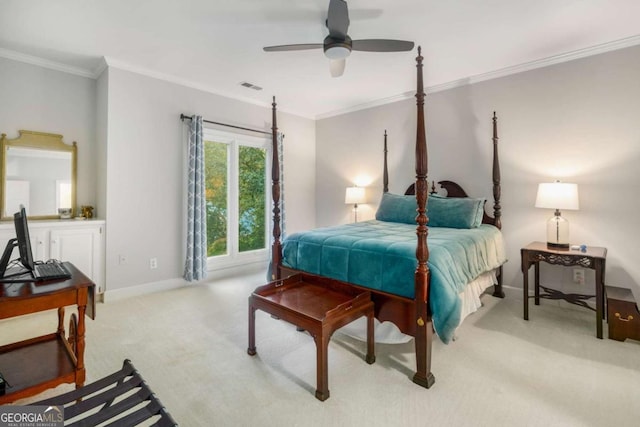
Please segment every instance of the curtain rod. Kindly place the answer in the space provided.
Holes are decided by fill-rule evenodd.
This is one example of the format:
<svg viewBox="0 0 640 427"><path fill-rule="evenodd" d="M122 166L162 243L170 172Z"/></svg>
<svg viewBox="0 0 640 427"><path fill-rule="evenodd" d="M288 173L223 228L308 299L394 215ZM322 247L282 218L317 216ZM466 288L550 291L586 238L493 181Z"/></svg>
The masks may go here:
<svg viewBox="0 0 640 427"><path fill-rule="evenodd" d="M211 124L215 124L217 125L229 127L242 130L260 133L267 135L273 135L271 134L273 133L260 130L253 129L232 125L218 122L206 120L203 119L203 122ZM185 119L190 120L193 118L184 114L180 114L180 118L183 122Z"/></svg>

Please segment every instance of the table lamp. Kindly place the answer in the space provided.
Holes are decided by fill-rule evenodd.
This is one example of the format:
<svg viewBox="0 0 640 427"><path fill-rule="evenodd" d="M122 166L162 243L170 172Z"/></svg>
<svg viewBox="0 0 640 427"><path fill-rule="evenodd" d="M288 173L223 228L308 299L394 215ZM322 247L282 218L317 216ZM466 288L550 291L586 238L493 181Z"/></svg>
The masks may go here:
<svg viewBox="0 0 640 427"><path fill-rule="evenodd" d="M551 249L569 249L570 245L569 238L569 222L561 216L560 209L579 210L578 188L577 184L567 183L558 181L551 183L539 183L535 207L542 208L555 209L554 216L550 218L547 224L547 247Z"/></svg>
<svg viewBox="0 0 640 427"><path fill-rule="evenodd" d="M366 199L365 194L365 187L360 187L355 186L351 187L347 187L345 195L345 204L354 204L354 210L355 222L357 222L357 212L358 204L365 203Z"/></svg>

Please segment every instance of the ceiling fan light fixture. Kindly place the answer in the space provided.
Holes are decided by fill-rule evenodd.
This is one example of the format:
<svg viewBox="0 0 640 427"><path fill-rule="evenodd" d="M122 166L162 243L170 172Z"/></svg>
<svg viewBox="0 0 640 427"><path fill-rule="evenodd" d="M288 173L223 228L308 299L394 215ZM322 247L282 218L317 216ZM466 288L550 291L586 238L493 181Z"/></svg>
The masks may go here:
<svg viewBox="0 0 640 427"><path fill-rule="evenodd" d="M335 60L344 59L348 57L351 53L351 49L345 46L338 45L336 46L330 46L324 50L325 56L330 59Z"/></svg>
<svg viewBox="0 0 640 427"><path fill-rule="evenodd" d="M348 9L346 0L329 0L329 7L325 23L329 33L325 38L322 44L313 43L273 46L264 47L263 50L268 52L279 51L291 51L323 48L326 57L331 60L330 67L331 77L337 77L343 75L346 61L352 50L370 52L401 52L413 50L414 43L409 41L385 39L370 39L354 40L347 34L350 22Z"/></svg>

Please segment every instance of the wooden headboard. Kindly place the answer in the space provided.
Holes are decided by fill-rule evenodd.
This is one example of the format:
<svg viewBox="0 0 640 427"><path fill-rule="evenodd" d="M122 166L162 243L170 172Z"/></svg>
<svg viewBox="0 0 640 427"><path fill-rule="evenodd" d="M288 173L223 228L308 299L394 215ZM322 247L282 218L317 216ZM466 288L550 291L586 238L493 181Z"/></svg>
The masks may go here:
<svg viewBox="0 0 640 427"><path fill-rule="evenodd" d="M501 182L498 152L497 117L494 111L493 118L493 162L492 169L493 191L494 204L493 209L493 217L484 212L482 223L493 225L501 230L501 207L500 203L501 191ZM441 188L445 189L447 193L447 197L457 198L464 197L469 197L463 188L455 182L447 180L437 182ZM383 191L388 193L388 187L387 148L387 133L385 129L384 140L384 159L383 182ZM415 184L411 184L404 193L406 195L415 195ZM432 186L431 193L436 193L435 182L432 182Z"/></svg>
<svg viewBox="0 0 640 427"><path fill-rule="evenodd" d="M447 180L442 181L438 181L438 185L447 191L446 197L457 198L469 197L465 191L460 185L455 182ZM496 222L496 216L492 217L487 214L485 209L483 213L482 224L488 224L493 225L500 229L502 224L498 220L498 226ZM411 184L407 189L404 194L407 195L415 195L415 185ZM436 193L435 182L432 182L432 189L431 193ZM495 216L495 209L494 214Z"/></svg>

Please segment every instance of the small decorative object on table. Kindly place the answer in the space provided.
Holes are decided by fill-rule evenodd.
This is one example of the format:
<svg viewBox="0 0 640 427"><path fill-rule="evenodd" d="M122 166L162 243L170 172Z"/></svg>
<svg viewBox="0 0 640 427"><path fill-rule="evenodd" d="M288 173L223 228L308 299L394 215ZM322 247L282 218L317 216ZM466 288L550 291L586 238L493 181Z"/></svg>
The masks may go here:
<svg viewBox="0 0 640 427"><path fill-rule="evenodd" d="M70 219L72 216L72 209L70 208L59 208L58 211L58 213L61 219Z"/></svg>
<svg viewBox="0 0 640 427"><path fill-rule="evenodd" d="M86 206L81 206L81 215L87 219L91 219L93 216L93 206L85 205Z"/></svg>

